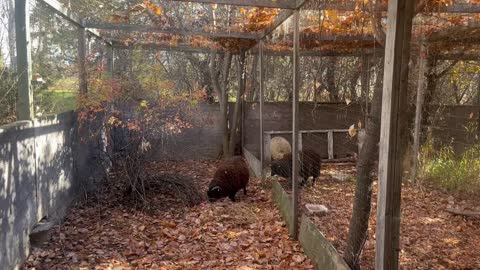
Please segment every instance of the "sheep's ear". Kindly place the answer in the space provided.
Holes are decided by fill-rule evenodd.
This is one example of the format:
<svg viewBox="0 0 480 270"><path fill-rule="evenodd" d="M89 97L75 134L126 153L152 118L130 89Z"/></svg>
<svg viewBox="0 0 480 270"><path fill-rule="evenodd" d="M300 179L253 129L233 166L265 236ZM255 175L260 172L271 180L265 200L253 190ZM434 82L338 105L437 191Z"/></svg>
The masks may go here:
<svg viewBox="0 0 480 270"><path fill-rule="evenodd" d="M216 187L212 187L211 190L212 191L219 191L222 189L218 186L214 186Z"/></svg>

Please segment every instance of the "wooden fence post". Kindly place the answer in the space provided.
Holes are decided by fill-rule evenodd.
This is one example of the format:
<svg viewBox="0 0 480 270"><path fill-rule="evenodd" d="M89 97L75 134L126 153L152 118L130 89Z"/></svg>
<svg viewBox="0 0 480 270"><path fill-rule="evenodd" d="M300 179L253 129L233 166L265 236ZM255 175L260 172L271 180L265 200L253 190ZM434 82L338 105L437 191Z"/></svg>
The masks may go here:
<svg viewBox="0 0 480 270"><path fill-rule="evenodd" d="M382 270L389 270L398 269L400 225L401 183L402 171L401 152L402 133L406 127L404 123L408 81L408 69L413 10L414 0L390 0L388 4L388 20L385 50L384 79L382 102L382 112L380 136L380 146L377 211L376 246L376 256L375 269Z"/></svg>
<svg viewBox="0 0 480 270"><path fill-rule="evenodd" d="M84 27L80 27L78 30L78 57L79 79L79 90L81 95L86 95L88 90L87 79L86 63L87 45L86 29Z"/></svg>
<svg viewBox="0 0 480 270"><path fill-rule="evenodd" d="M31 84L32 76L32 71L30 29L30 12L28 0L15 0L15 27L16 35L17 67L18 81L17 85L18 89L17 110L16 114L17 116L17 120L30 120L34 118L33 97L33 93Z"/></svg>
<svg viewBox="0 0 480 270"><path fill-rule="evenodd" d="M334 159L334 141L333 131L328 131L327 135L328 147L328 159Z"/></svg>
<svg viewBox="0 0 480 270"><path fill-rule="evenodd" d="M271 160L271 153L270 149L271 139L271 134L264 134L263 137L263 143L264 155L265 165L266 165L270 164Z"/></svg>
<svg viewBox="0 0 480 270"><path fill-rule="evenodd" d="M290 231L292 238L297 239L298 233L299 207L299 190L298 186L299 168L298 142L299 130L299 88L300 86L299 77L299 10L298 9L294 11L293 18L294 22L293 49L293 91L292 112L293 114L292 133L292 198L293 222L291 232Z"/></svg>
<svg viewBox="0 0 480 270"><path fill-rule="evenodd" d="M259 60L258 58L259 64L259 100L260 106L259 104L260 124L260 158L262 174L263 181L266 177L264 172L265 162L265 155L264 132L263 114L264 100L264 66L263 68L264 62L264 53L263 55L264 48L264 44L263 40L260 40L259 45Z"/></svg>

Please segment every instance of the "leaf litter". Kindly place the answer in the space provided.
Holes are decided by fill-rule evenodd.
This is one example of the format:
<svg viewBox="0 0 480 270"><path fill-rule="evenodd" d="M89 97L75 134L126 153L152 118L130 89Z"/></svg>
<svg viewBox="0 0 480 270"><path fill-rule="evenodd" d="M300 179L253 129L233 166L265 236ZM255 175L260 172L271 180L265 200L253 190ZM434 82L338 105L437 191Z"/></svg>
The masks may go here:
<svg viewBox="0 0 480 270"><path fill-rule="evenodd" d="M312 263L304 254L298 242L290 240L286 227L272 201L270 191L261 188L259 179L251 178L246 197L241 191L237 195L237 202L232 203L227 199L213 203L205 201L193 207L187 207L172 195L155 191L149 194L153 207L143 211L133 207L121 196L116 188L107 189L96 202L80 203L73 206L62 224L55 227L50 241L40 248L34 248L23 269L80 269L108 269L112 270L133 269L235 269L239 270L260 269L314 269ZM193 177L204 195L209 182L215 170L216 161L186 161L184 162L160 162L149 164L148 170L158 173L176 173Z"/></svg>
<svg viewBox="0 0 480 270"><path fill-rule="evenodd" d="M476 198L465 198L448 194L432 187L404 184L402 188L400 252L400 269L480 269L480 218L476 218L453 215L445 211L448 208L454 208L480 211L480 201ZM355 166L343 166L323 165L321 179L315 183L315 187L306 189L302 192L303 203L324 204L331 211L324 217L312 217L317 226L338 251L343 254L348 233L348 229L353 206L355 183L351 181L341 182L333 179L331 175L349 175L352 180L355 176ZM365 243L361 261L361 269L374 269L375 251L375 236L377 193L377 183L375 182L373 187L372 210L369 222L368 237Z"/></svg>

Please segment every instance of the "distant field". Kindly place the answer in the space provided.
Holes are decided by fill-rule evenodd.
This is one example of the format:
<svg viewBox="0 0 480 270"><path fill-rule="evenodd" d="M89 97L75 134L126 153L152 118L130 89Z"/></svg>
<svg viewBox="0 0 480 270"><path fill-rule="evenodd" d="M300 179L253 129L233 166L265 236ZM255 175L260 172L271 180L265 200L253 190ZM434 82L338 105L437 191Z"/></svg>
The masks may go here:
<svg viewBox="0 0 480 270"><path fill-rule="evenodd" d="M78 91L78 83L76 79L70 78L66 78L56 82L47 89L39 90L34 90L35 98L35 103L36 113L44 115L47 114L55 114L76 109L76 99Z"/></svg>

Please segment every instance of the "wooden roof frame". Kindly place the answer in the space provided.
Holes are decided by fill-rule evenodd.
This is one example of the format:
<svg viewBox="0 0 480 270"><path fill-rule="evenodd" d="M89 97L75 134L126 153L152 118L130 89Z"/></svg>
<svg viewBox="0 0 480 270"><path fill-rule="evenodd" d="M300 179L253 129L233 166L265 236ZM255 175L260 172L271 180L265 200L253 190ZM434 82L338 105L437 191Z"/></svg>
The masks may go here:
<svg viewBox="0 0 480 270"><path fill-rule="evenodd" d="M311 8L327 10L348 11L353 11L357 8L355 1L345 2L338 2L334 3L333 1L325 0L315 4L309 5L309 0L304 1L300 0L170 0L176 2L184 2L208 4L213 4L237 6L263 7L268 8L272 8L289 9L293 10L301 8L304 4L306 9L311 9ZM457 3L452 5L441 7L435 7L434 12L453 13L480 13L480 5L478 4ZM383 5L378 8L382 11L387 11L387 5ZM367 10L367 7L360 7L360 9Z"/></svg>
<svg viewBox="0 0 480 270"><path fill-rule="evenodd" d="M292 16L294 11L305 6L308 8L309 0L210 0L170 0L175 2L214 4L241 6L252 6L274 8L281 8L282 10L275 18L269 27L261 31L253 32L219 31L208 31L196 29L191 30L169 27L162 27L147 25L112 23L100 23L85 21L73 11L56 0L38 0L51 8L56 13L78 27L85 28L88 34L104 40L108 44L109 40L101 36L98 30L113 30L131 32L149 32L170 34L191 35L199 35L217 38L227 38L250 39L259 41L267 36L286 20ZM480 4L455 4L444 8L444 11L448 13L480 13ZM334 9L342 11L347 11L356 10L355 2L350 2L336 3L326 0L324 0L315 6L326 9ZM382 5L381 10L387 10ZM359 37L351 37L354 40Z"/></svg>

